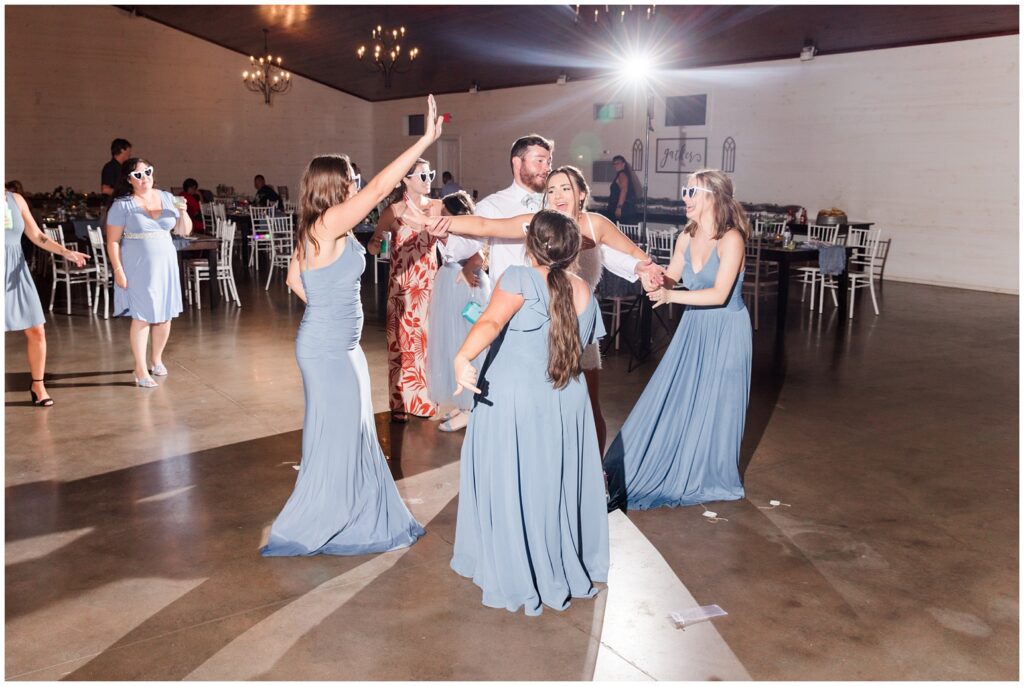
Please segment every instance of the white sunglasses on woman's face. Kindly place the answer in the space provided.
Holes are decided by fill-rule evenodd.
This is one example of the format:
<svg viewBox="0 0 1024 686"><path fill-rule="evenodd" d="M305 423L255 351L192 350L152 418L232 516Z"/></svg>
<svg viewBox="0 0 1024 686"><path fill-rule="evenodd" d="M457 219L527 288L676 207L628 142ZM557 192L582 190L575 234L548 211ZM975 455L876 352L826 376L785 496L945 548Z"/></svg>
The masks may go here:
<svg viewBox="0 0 1024 686"><path fill-rule="evenodd" d="M139 181L141 181L145 175L145 177L153 177L154 169L151 165L143 170L139 171L135 171L129 172L129 176Z"/></svg>
<svg viewBox="0 0 1024 686"><path fill-rule="evenodd" d="M681 189L682 197L685 199L692 199L695 195L697 191L700 191L713 194L713 191L705 188L697 187L684 187Z"/></svg>
<svg viewBox="0 0 1024 686"><path fill-rule="evenodd" d="M427 183L432 182L436 175L436 170L431 170L424 172L414 172L407 175L407 178L412 178L418 176L422 182Z"/></svg>

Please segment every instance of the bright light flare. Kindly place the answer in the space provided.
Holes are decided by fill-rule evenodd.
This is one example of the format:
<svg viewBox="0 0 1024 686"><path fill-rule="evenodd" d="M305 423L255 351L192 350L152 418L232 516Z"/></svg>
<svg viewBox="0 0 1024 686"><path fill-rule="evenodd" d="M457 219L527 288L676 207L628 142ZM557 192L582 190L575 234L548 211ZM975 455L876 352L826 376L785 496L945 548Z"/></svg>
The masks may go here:
<svg viewBox="0 0 1024 686"><path fill-rule="evenodd" d="M623 57L620 61L617 71L620 78L625 81L631 81L640 84L645 84L654 75L654 59L648 54L640 52L631 52Z"/></svg>

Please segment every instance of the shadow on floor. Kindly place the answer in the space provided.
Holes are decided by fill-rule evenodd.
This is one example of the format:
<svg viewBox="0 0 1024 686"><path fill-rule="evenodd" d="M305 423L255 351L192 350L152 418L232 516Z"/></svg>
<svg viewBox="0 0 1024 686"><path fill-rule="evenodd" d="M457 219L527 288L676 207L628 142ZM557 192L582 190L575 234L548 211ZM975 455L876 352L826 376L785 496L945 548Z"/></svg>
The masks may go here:
<svg viewBox="0 0 1024 686"><path fill-rule="evenodd" d="M593 671L596 652L587 628L594 626L596 602L579 600L565 613L548 612L527 622L519 615L482 606L478 587L448 569L457 505L455 496L425 525L429 534L370 579L351 597L341 598L330 582L364 565L378 564L382 556L285 558L263 559L257 553L263 534L291 492L295 476L290 460L301 449L301 431L292 431L63 483L38 482L6 488L7 545L20 542L20 559L6 567L7 625L53 606L82 598L108 631L120 616L114 603L91 605L102 587L130 580L166 593L159 580L175 580L196 585L137 624L128 626L113 644L64 679L182 679L263 623L282 623L269 645L279 652L270 671L250 678L443 679L584 678ZM438 468L456 459L461 438L436 431L436 422L414 422L385 433L393 472L407 476ZM289 603L336 602L315 624L287 623ZM38 557L32 558L30 538L84 531L80 536L49 552L43 540ZM547 646L557 645L557 666L534 657ZM503 656L487 662L478 658L501 642ZM416 453L401 450L404 435L416 444ZM245 673L245 658L229 664Z"/></svg>
<svg viewBox="0 0 1024 686"><path fill-rule="evenodd" d="M62 373L45 373L44 378L48 389L105 386L135 386L134 382L130 381L97 382L91 383L77 383L68 381L74 379L103 376L129 376L133 374L133 368L123 370L108 370L84 372ZM31 372L6 372L5 377L5 388L7 392L28 392L31 388ZM7 403L8 407L13 404Z"/></svg>

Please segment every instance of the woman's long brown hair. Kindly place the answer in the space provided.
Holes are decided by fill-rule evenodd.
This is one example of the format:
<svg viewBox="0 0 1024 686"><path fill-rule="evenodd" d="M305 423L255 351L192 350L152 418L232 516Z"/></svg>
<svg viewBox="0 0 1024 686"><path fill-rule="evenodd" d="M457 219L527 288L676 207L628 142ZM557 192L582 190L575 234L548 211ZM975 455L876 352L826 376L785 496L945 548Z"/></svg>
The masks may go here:
<svg viewBox="0 0 1024 686"><path fill-rule="evenodd" d="M712 191L714 200L715 230L714 240L721 239L729 229L735 229L739 231L744 241L748 240L750 233L749 221L741 205L733 196L733 185L731 179L720 170L702 169L690 175L688 179L688 185L697 185ZM691 237L695 235L698 227L696 220L690 219L684 229Z"/></svg>
<svg viewBox="0 0 1024 686"><path fill-rule="evenodd" d="M311 160L301 179L298 226L295 238L296 246L303 251L307 240L313 244L314 252L318 254L320 249L319 244L312 232L313 227L330 207L340 204L355 194L354 171L348 156L343 154L319 155Z"/></svg>
<svg viewBox="0 0 1024 686"><path fill-rule="evenodd" d="M549 313L550 317L549 340L548 378L556 389L561 389L582 373L582 345L579 333L578 317L575 310L572 285L567 270L574 264L580 249L581 238L578 226L573 219L553 210L544 210L534 215L527 232L526 248L536 265L549 267L547 282L550 296Z"/></svg>

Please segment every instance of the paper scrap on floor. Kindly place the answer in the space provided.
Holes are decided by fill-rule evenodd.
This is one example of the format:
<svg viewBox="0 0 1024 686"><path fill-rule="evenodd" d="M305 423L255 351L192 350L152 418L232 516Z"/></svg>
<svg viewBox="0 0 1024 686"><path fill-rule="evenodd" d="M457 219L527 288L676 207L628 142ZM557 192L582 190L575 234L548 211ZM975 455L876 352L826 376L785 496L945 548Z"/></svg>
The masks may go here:
<svg viewBox="0 0 1024 686"><path fill-rule="evenodd" d="M728 615L717 603L712 605L704 606L688 609L681 612L673 612L669 615L678 627L683 627L700 622L709 620L715 617Z"/></svg>

